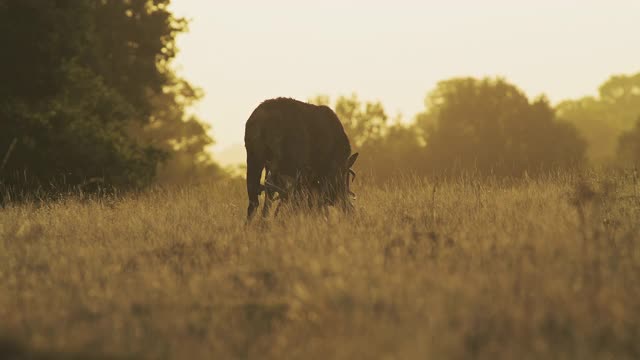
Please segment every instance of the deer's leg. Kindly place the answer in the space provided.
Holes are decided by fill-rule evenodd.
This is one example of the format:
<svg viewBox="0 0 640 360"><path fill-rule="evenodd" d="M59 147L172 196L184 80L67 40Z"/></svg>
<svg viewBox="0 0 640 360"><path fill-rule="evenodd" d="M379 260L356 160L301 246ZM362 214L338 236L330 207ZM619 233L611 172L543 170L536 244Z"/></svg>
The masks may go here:
<svg viewBox="0 0 640 360"><path fill-rule="evenodd" d="M259 205L259 196L261 188L260 184L260 180L264 165L264 161L258 156L247 149L247 171L246 175L247 191L249 202L247 213L247 221L250 221L253 217Z"/></svg>
<svg viewBox="0 0 640 360"><path fill-rule="evenodd" d="M273 190L265 187L265 200L262 212L262 217L267 217L275 196L275 194ZM268 168L266 169L265 184L271 181L272 181L272 174L269 170Z"/></svg>

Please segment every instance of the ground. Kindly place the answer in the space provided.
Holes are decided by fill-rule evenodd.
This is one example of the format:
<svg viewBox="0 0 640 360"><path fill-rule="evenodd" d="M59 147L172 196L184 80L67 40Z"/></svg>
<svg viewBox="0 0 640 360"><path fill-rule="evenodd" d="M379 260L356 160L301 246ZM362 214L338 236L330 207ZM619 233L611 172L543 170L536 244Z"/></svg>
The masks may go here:
<svg viewBox="0 0 640 360"><path fill-rule="evenodd" d="M213 359L640 359L640 186L631 176L594 174L583 175L555 175L540 179L510 180L476 180L464 177L444 181L405 178L381 185L356 182L357 210L348 216L334 209L328 213L283 211L277 216L245 226L246 196L242 183L232 181L173 189L153 189L141 194L99 199L76 195L57 201L10 205L0 211L0 355L35 359L100 358Z"/></svg>

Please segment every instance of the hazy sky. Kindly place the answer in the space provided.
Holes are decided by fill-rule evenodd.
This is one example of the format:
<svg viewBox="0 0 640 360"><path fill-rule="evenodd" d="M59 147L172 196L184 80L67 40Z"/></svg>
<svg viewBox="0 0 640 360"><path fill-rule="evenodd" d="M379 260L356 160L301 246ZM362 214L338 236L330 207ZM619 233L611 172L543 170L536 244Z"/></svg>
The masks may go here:
<svg viewBox="0 0 640 360"><path fill-rule="evenodd" d="M355 92L364 100L380 100L392 117L399 112L409 119L424 108L423 99L439 80L455 76L504 76L532 96L545 92L553 102L595 93L599 84L615 73L634 73L640 71L640 0L543 0L529 1L497 0L411 1L297 0L241 1L174 0L172 6L176 14L191 19L190 32L177 40L181 51L176 62L180 74L205 91L206 96L194 111L213 126L212 132L217 142L215 151L243 141L244 123L254 108L264 99L285 96L305 100L317 94L327 94L333 98Z"/></svg>

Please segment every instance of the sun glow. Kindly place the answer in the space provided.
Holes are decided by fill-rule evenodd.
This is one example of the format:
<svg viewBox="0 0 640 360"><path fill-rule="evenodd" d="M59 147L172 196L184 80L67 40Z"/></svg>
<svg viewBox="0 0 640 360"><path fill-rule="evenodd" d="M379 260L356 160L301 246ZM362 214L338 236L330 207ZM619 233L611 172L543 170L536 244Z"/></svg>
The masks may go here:
<svg viewBox="0 0 640 360"><path fill-rule="evenodd" d="M533 96L544 93L554 102L594 93L599 85L612 74L638 71L640 48L635 46L640 5L637 1L560 1L544 0L525 4L499 0L479 2L458 0L452 2L420 1L373 2L328 0L312 4L295 1L260 2L256 1L208 2L197 0L175 0L172 6L177 15L191 19L190 32L179 37L178 45L181 51L176 61L179 73L204 90L206 97L194 110L211 125L217 151L242 143L244 123L259 101L272 97L287 96L305 100L318 94L336 96L357 93L360 98L381 100L390 116L402 113L406 121L424 108L424 96L438 81L455 76L504 76Z"/></svg>

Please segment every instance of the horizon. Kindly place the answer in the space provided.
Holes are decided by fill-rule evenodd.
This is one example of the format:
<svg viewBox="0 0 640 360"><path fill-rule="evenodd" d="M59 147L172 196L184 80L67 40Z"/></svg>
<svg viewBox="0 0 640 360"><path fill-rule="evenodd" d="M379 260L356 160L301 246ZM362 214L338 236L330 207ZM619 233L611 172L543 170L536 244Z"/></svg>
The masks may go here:
<svg viewBox="0 0 640 360"><path fill-rule="evenodd" d="M481 4L465 1L443 4L432 2L403 1L392 6L378 1L361 6L357 0L346 3L331 0L316 4L313 8L288 0L266 4L248 1L230 4L215 4L189 0L175 0L171 6L176 15L190 20L190 32L178 36L179 53L174 64L179 74L204 91L205 97L191 110L210 126L216 143L212 150L217 161L225 163L220 154L236 145L243 144L244 123L255 107L265 99L282 96L306 100L319 94L328 95L333 100L342 95L357 94L361 100L381 101L390 117L401 114L405 122L424 109L424 98L441 80L462 76L485 77L503 77L523 90L530 98L544 94L552 103L597 94L598 87L612 75L639 71L640 49L631 46L640 3L626 1L604 4L593 1L541 1L534 4L518 5L502 0L492 0Z"/></svg>

